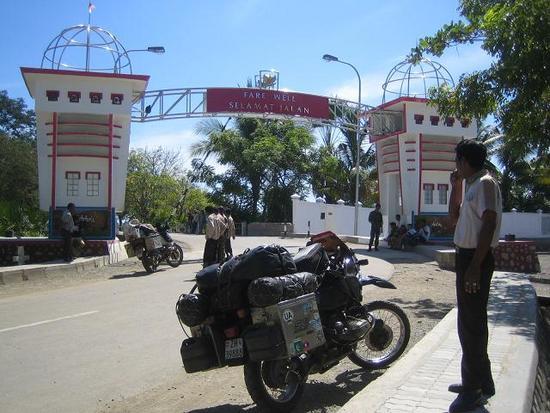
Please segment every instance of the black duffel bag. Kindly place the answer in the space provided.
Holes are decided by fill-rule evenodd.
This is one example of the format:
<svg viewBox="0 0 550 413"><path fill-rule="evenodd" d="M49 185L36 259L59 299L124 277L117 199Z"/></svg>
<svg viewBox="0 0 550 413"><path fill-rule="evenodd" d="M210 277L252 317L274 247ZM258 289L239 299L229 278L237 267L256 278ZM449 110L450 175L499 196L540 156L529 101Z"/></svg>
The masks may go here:
<svg viewBox="0 0 550 413"><path fill-rule="evenodd" d="M190 327L192 327L200 324L208 317L209 313L210 305L208 297L202 294L182 294L179 298L176 307L176 312L181 322Z"/></svg>
<svg viewBox="0 0 550 413"><path fill-rule="evenodd" d="M198 288L201 293L203 292L207 293L217 289L219 285L219 280L220 264L213 264L204 268L197 273L195 278L196 282Z"/></svg>
<svg viewBox="0 0 550 413"><path fill-rule="evenodd" d="M297 271L296 266L290 254L284 247L274 244L272 245L255 247L254 249L245 251L243 254L233 257L222 265L220 269L220 280L224 283L231 281L237 282L252 281L261 277L274 277L282 275L291 274Z"/></svg>
<svg viewBox="0 0 550 413"><path fill-rule="evenodd" d="M316 291L319 285L318 276L311 273L303 272L300 273L285 275L277 277L263 277L251 282L248 288L248 298L251 306L264 307L283 301Z"/></svg>

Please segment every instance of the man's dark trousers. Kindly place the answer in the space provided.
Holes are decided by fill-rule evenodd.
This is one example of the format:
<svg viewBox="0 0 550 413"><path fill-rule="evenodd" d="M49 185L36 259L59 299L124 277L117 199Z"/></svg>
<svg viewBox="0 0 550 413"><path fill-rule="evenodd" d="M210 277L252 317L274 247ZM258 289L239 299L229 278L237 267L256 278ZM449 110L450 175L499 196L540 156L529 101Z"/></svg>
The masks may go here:
<svg viewBox="0 0 550 413"><path fill-rule="evenodd" d="M213 239L207 239L205 244L203 256L203 267L205 267L216 263L217 261L217 249L218 241Z"/></svg>
<svg viewBox="0 0 550 413"><path fill-rule="evenodd" d="M61 229L61 233L64 242L63 257L65 261L70 261L73 259L72 248L73 233L64 229Z"/></svg>
<svg viewBox="0 0 550 413"><path fill-rule="evenodd" d="M371 225L370 237L369 244L369 249L372 248L373 242L376 249L378 248L379 242L379 238L381 230L381 228L378 228L373 225Z"/></svg>
<svg viewBox="0 0 550 413"><path fill-rule="evenodd" d="M491 371L490 361L487 353L488 337L487 312L487 305L491 280L494 269L494 258L491 251L488 252L481 265L480 289L477 293L465 293L464 278L467 269L474 256L475 249L464 249L458 248L456 255L456 285L458 316L457 328L463 354L461 366L462 384L466 390L476 390L486 386L494 386Z"/></svg>

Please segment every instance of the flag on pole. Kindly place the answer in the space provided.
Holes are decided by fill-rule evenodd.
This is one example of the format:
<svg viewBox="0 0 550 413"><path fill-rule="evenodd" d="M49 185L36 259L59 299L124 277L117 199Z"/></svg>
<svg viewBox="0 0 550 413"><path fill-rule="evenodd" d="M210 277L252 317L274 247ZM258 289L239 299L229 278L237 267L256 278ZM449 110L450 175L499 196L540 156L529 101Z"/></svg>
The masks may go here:
<svg viewBox="0 0 550 413"><path fill-rule="evenodd" d="M88 11L90 15L95 8L95 5L91 3L93 2L89 1L88 10Z"/></svg>

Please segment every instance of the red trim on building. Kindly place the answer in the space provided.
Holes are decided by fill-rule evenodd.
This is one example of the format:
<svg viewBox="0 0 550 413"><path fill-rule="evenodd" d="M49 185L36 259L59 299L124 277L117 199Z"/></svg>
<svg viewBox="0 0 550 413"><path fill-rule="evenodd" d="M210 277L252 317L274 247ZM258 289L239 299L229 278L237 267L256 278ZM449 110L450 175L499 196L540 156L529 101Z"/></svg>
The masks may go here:
<svg viewBox="0 0 550 413"><path fill-rule="evenodd" d="M69 102L74 103L79 103L81 98L81 92L79 91L68 91L67 94L67 96L69 100Z"/></svg>
<svg viewBox="0 0 550 413"><path fill-rule="evenodd" d="M419 135L419 149L420 153L419 166L419 181L418 202L418 206L417 215L420 215L421 209L421 191L422 179L423 163L422 159L423 139L423 135L421 132Z"/></svg>
<svg viewBox="0 0 550 413"><path fill-rule="evenodd" d="M58 132L58 136L90 136L109 137L109 134L107 133L85 132ZM120 140L121 136L119 135L113 135L113 138L119 138ZM51 136L51 133L46 134Z"/></svg>
<svg viewBox="0 0 550 413"><path fill-rule="evenodd" d="M438 190L445 189L443 190L448 190L449 186L448 184L438 184L437 187Z"/></svg>
<svg viewBox="0 0 550 413"><path fill-rule="evenodd" d="M443 162L454 163L457 161L453 160L438 159L430 158L422 158L423 161L430 161Z"/></svg>
<svg viewBox="0 0 550 413"><path fill-rule="evenodd" d="M99 180L100 178L101 180L101 172L86 172L85 175L85 179L87 180L90 174L91 175L97 175Z"/></svg>
<svg viewBox="0 0 550 413"><path fill-rule="evenodd" d="M67 122L58 122L58 125L82 125L99 126L103 126L107 127L110 125L107 123L90 122L86 122L82 121L82 122L77 121L71 121ZM122 128L122 126L120 125L115 125L117 124L113 125L115 128ZM51 123L53 122L47 122L44 124L49 125L53 124Z"/></svg>
<svg viewBox="0 0 550 413"><path fill-rule="evenodd" d="M384 173L397 172L399 172L399 169L394 169L390 170L384 171Z"/></svg>
<svg viewBox="0 0 550 413"><path fill-rule="evenodd" d="M442 145L456 146L458 144L450 142L446 142L428 141L424 141L425 144L429 144Z"/></svg>
<svg viewBox="0 0 550 413"><path fill-rule="evenodd" d="M408 168L407 171L416 171L416 168Z"/></svg>
<svg viewBox="0 0 550 413"><path fill-rule="evenodd" d="M382 154L382 156L392 155L393 154L398 153L398 149L397 151L393 151L387 152Z"/></svg>
<svg viewBox="0 0 550 413"><path fill-rule="evenodd" d="M59 90L46 90L46 96L49 102L50 101L58 101L60 93Z"/></svg>
<svg viewBox="0 0 550 413"><path fill-rule="evenodd" d="M452 171L456 168L447 169L435 168L424 168L421 170L426 171L434 171L445 172Z"/></svg>
<svg viewBox="0 0 550 413"><path fill-rule="evenodd" d="M424 190L432 190L432 192L435 188L435 185L431 183L425 183L425 185L424 183L422 187L423 189Z"/></svg>
<svg viewBox="0 0 550 413"><path fill-rule="evenodd" d="M109 145L107 144L102 144L84 143L58 143L57 146L81 146L100 147L109 147ZM120 148L120 146L118 145L113 145L113 148ZM52 146L51 142L50 144L49 142L48 146Z"/></svg>
<svg viewBox="0 0 550 413"><path fill-rule="evenodd" d="M383 165L389 164L396 163L400 162L397 160L393 160L395 161L385 161L384 160Z"/></svg>
<svg viewBox="0 0 550 413"><path fill-rule="evenodd" d="M413 153L417 152L416 149L408 149L404 151L407 153Z"/></svg>
<svg viewBox="0 0 550 413"><path fill-rule="evenodd" d="M405 102L413 102L426 103L430 100L426 98L419 98L413 97L403 96L393 100L380 105L370 111L369 112L383 109L389 106L392 106L398 103Z"/></svg>
<svg viewBox="0 0 550 413"><path fill-rule="evenodd" d="M80 181L81 175L80 171L65 171L65 179L68 179L68 174L77 174L78 176L78 178Z"/></svg>
<svg viewBox="0 0 550 413"><path fill-rule="evenodd" d="M106 155L101 155L81 154L57 154L57 157L73 157L92 158L100 158L107 159L110 158ZM120 159L116 156L114 156L113 159ZM48 155L48 157L52 157L52 155Z"/></svg>
<svg viewBox="0 0 550 413"><path fill-rule="evenodd" d="M414 119L416 124L422 124L424 119L424 115L422 114L414 114Z"/></svg>
<svg viewBox="0 0 550 413"><path fill-rule="evenodd" d="M51 189L51 207L53 211L56 206L56 171L57 149L57 129L58 115L55 111L52 116L52 153L51 158L52 156Z"/></svg>
<svg viewBox="0 0 550 413"><path fill-rule="evenodd" d="M401 201L401 205L400 209L401 215L403 215L403 211L404 201L403 194L402 175L400 157L400 146L399 135L397 138L397 142L399 146L398 155L399 175L400 185Z"/></svg>
<svg viewBox="0 0 550 413"><path fill-rule="evenodd" d="M396 142L391 143L381 144L381 148L386 148L392 146L398 146L398 143Z"/></svg>
<svg viewBox="0 0 550 413"><path fill-rule="evenodd" d="M108 208L111 212L112 204L112 192L113 170L113 115L112 112L109 116L109 152L108 163L109 161L108 168Z"/></svg>
<svg viewBox="0 0 550 413"><path fill-rule="evenodd" d="M416 144L416 141L406 141L403 143L408 144Z"/></svg>
<svg viewBox="0 0 550 413"><path fill-rule="evenodd" d="M21 67L21 71L23 74L28 73L44 74L61 75L81 76L90 77L100 77L120 79L138 80L147 82L151 78L147 75L119 74L111 73L94 72L84 71L62 70L44 69Z"/></svg>
<svg viewBox="0 0 550 413"><path fill-rule="evenodd" d="M414 162L415 161L414 157L413 159L410 158L408 159L405 160L409 162Z"/></svg>

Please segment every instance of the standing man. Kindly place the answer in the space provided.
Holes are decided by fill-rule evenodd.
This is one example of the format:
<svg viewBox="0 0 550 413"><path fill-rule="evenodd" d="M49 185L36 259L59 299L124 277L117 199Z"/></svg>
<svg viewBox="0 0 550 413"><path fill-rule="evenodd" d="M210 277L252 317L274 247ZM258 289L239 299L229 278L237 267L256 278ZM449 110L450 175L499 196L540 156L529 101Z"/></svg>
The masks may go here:
<svg viewBox="0 0 550 413"><path fill-rule="evenodd" d="M226 258L229 258L233 256L232 248L231 243L231 238L235 239L236 232L235 229L235 225L234 220L231 214L231 210L230 209L226 209L225 211L225 215L227 219L227 223L228 227L227 232L227 236L226 240L225 247Z"/></svg>
<svg viewBox="0 0 550 413"><path fill-rule="evenodd" d="M488 340L487 305L491 280L494 268L492 249L498 245L502 211L501 193L497 183L483 167L487 154L486 148L481 144L472 140L466 140L459 143L456 148L456 169L451 175L451 189L449 212L452 221L456 223L454 242L457 248L456 257L456 286L458 317L457 329L462 349L461 377L463 383L450 385L448 390L459 394L448 409L450 413L465 412L474 409L487 398L496 394L487 349ZM462 201L462 180L465 180L465 195Z"/></svg>
<svg viewBox="0 0 550 413"><path fill-rule="evenodd" d="M371 251L373 243L374 242L375 247L375 251L378 251L379 239L383 223L382 215L380 211L381 205L378 203L375 204L375 210L370 213L368 219L371 225L370 237L369 244L369 251Z"/></svg>
<svg viewBox="0 0 550 413"><path fill-rule="evenodd" d="M75 204L71 202L72 203L68 203L67 208L64 212L61 218L61 234L63 238L64 242L64 257L63 257L66 262L70 262L74 259L72 249L72 245L73 237L74 233L78 231L78 227L74 223L74 218L76 214L76 209Z"/></svg>
<svg viewBox="0 0 550 413"><path fill-rule="evenodd" d="M227 219L225 215L225 209L222 207L218 207L216 216L217 222L217 232L218 236L217 243L217 257L216 262L221 263L225 262L225 247L227 235L227 230L228 226L227 223Z"/></svg>
<svg viewBox="0 0 550 413"><path fill-rule="evenodd" d="M218 227L216 215L213 208L209 206L205 208L206 223L205 228L205 237L206 239L203 256L203 268L208 266L216 263L217 253Z"/></svg>

